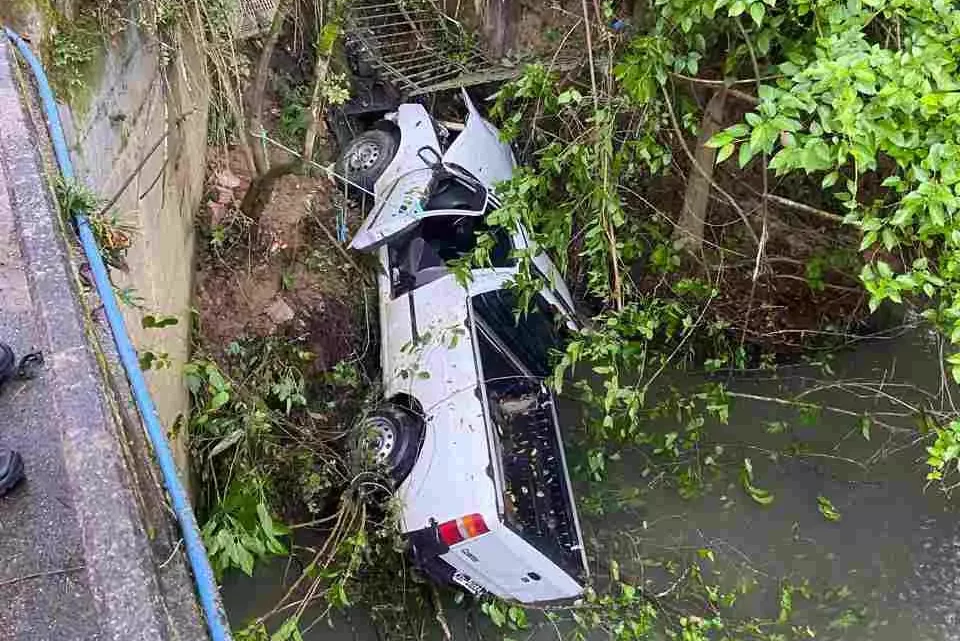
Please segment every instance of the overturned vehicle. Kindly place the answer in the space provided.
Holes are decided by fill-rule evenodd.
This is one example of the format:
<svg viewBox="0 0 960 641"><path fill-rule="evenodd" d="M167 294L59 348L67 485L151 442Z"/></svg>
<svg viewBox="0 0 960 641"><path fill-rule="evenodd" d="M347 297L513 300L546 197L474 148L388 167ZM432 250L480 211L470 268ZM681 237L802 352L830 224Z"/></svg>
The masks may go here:
<svg viewBox="0 0 960 641"><path fill-rule="evenodd" d="M484 592L530 604L574 598L582 593L588 566L559 429L556 399L545 383L551 351L562 347L564 333L578 325L571 296L556 267L544 253L532 259L545 284L525 314L517 315L518 300L508 285L518 272L513 252L531 247L526 230L487 229L484 217L499 206L492 185L511 177L516 163L508 145L500 141L497 129L483 119L464 91L468 117L459 134L440 126L420 104L405 104L347 144L339 161L339 173L374 196L373 208L352 241L351 248L376 255L380 264L378 280L384 403L364 419L361 431L369 453L395 479L401 506L401 523L418 566L430 577L479 595ZM490 231L497 240L489 250L490 267L475 268L466 286L454 274L453 266L474 251L479 232Z"/></svg>

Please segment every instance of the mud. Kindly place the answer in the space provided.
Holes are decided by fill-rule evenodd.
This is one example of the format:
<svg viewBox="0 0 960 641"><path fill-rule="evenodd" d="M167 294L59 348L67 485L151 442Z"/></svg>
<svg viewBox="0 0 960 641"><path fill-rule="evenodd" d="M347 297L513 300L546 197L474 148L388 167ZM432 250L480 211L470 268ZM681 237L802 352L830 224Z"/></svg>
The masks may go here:
<svg viewBox="0 0 960 641"><path fill-rule="evenodd" d="M245 219L237 207L249 180L237 154L218 152L211 161L208 203L199 220L200 231L205 242L198 265L195 302L200 342L215 353L238 339L282 334L303 339L315 356L314 370L321 371L346 358L368 341L369 330L365 328L366 305L362 297L356 295L360 277L328 235L336 229L336 187L325 177L291 174L280 178L259 220ZM347 210L347 221L355 221L357 215Z"/></svg>

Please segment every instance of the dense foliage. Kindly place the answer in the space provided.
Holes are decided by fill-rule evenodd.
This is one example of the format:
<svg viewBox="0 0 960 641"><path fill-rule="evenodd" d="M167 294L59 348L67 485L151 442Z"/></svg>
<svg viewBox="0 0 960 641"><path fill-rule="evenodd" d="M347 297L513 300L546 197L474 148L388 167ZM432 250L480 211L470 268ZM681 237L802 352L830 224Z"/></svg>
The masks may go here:
<svg viewBox="0 0 960 641"><path fill-rule="evenodd" d="M531 163L500 191L506 205L492 216L494 222L537 229L537 243L567 258L568 278L583 284L597 311L590 326L571 343L558 368L557 381L581 362L602 381L584 389L598 416L589 426L591 470L602 469L602 455L618 443L648 443L658 438L639 417L656 418L675 401L650 399L651 384L665 371L695 363L708 368L741 367L755 360L738 329L706 312L718 293L717 283L686 269L677 277L682 262L672 220L647 197L649 188L671 171L700 118L695 92L736 89L750 108L744 119L715 134L707 144L717 149L716 162L770 175L770 180L796 175L802 184L819 186L817 202L844 213L843 224L860 230L860 241L842 261L856 265L872 312L885 300L917 307L953 343L960 343L960 229L955 221L958 205L958 65L960 14L950 2L893 0L831 1L656 0L627 37L606 31L590 63L598 76L588 88L585 76L565 79L544 65L530 66L520 80L502 89L494 113ZM742 243L704 249L707 262L716 266L737 252L755 254L754 282L764 266L769 216L767 177L763 176L759 205L748 211L731 202L743 219ZM937 438L930 450L930 479L940 480L960 453L956 444L960 423L948 420L932 426ZM727 411L722 386L697 394L715 414ZM807 261L807 280L812 283L828 260ZM945 357L960 381L959 354ZM646 273L647 284L632 280L639 265ZM651 288L649 274L661 275Z"/></svg>

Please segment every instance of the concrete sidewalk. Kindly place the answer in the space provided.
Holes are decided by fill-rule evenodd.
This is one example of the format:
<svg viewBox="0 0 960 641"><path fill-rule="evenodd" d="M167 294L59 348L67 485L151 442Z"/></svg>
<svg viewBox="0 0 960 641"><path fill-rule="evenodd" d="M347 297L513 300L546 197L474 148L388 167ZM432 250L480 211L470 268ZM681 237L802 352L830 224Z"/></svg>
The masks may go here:
<svg viewBox="0 0 960 641"><path fill-rule="evenodd" d="M19 449L25 458L28 480L0 501L0 638L7 640L192 640L206 638L177 540L138 420L130 410L123 381L110 366L112 355L102 329L93 324L81 302L86 295L78 287L68 239L70 228L60 221L38 151L45 143L45 132L35 130L28 103L22 102L12 49L3 38L0 42L0 340L9 343L19 355L42 349L47 363L36 380L10 382L0 395L0 447Z"/></svg>

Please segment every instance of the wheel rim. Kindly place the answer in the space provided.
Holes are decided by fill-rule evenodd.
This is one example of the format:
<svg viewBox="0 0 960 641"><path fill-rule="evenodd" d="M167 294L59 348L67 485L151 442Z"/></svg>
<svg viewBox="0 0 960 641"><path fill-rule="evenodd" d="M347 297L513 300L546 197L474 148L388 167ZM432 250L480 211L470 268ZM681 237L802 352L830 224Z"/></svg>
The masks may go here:
<svg viewBox="0 0 960 641"><path fill-rule="evenodd" d="M381 465L387 462L394 451L396 447L396 435L390 424L384 419L375 417L368 421L367 428L367 443L375 464Z"/></svg>
<svg viewBox="0 0 960 641"><path fill-rule="evenodd" d="M348 165L351 170L358 171L371 169L377 162L381 153L380 146L373 142L367 141L363 141L354 148L351 152L348 159Z"/></svg>

